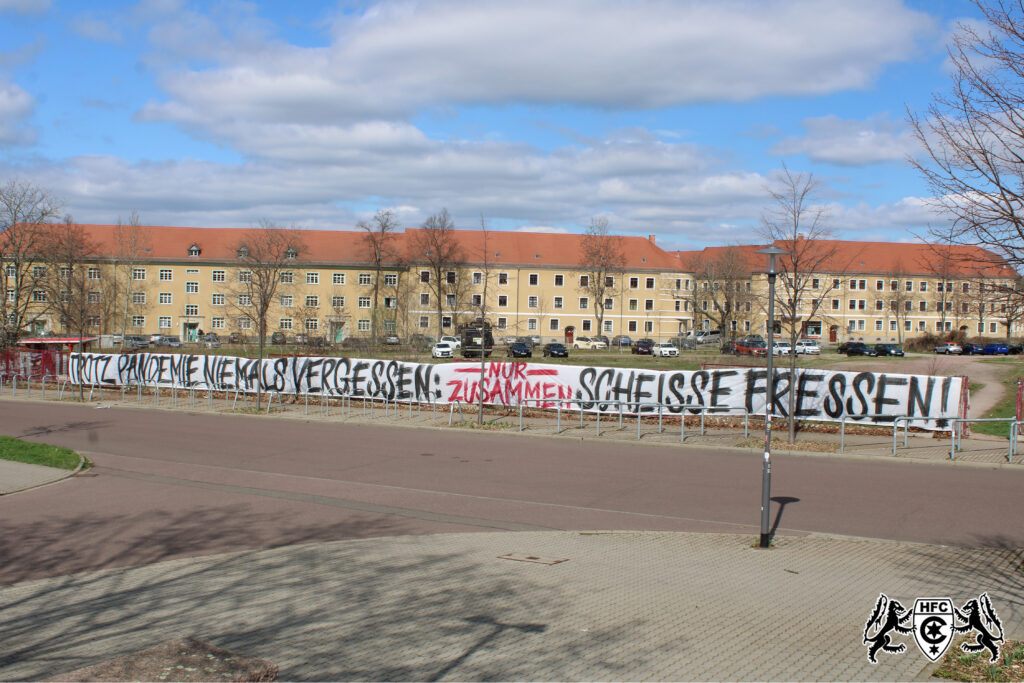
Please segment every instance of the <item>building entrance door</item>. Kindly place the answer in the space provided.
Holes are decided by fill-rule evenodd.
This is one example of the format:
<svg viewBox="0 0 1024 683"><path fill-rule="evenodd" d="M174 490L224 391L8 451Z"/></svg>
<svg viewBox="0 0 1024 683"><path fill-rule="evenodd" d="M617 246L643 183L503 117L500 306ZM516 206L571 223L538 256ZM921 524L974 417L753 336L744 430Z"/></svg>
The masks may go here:
<svg viewBox="0 0 1024 683"><path fill-rule="evenodd" d="M570 345L573 343L575 332L574 326L569 326L565 328L564 335L565 344Z"/></svg>

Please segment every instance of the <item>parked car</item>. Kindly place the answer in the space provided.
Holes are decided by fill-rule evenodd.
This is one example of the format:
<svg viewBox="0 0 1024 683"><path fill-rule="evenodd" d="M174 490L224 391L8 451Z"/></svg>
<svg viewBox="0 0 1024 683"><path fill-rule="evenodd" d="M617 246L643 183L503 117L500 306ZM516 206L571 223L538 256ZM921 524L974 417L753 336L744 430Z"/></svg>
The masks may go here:
<svg viewBox="0 0 1024 683"><path fill-rule="evenodd" d="M773 355L779 356L782 355L790 355L793 350L790 342L783 341L773 342Z"/></svg>
<svg viewBox="0 0 1024 683"><path fill-rule="evenodd" d="M641 339L634 342L631 348L631 353L638 355L652 355L654 344L653 340L647 339Z"/></svg>
<svg viewBox="0 0 1024 683"><path fill-rule="evenodd" d="M767 356L767 344L763 340L753 339L745 337L736 343L735 352L738 355Z"/></svg>
<svg viewBox="0 0 1024 683"><path fill-rule="evenodd" d="M401 344L401 340L399 336L394 334L390 334L383 337L383 342L385 345L389 345L393 346Z"/></svg>
<svg viewBox="0 0 1024 683"><path fill-rule="evenodd" d="M1008 347L1009 355L1016 355L1021 354L1024 349L1024 345L1018 344L1010 344Z"/></svg>
<svg viewBox="0 0 1024 683"><path fill-rule="evenodd" d="M515 342L507 347L507 356L514 358L528 358L532 357L532 350L530 346L524 343L519 342Z"/></svg>
<svg viewBox="0 0 1024 683"><path fill-rule="evenodd" d="M611 346L616 348L629 347L632 345L632 340L629 336L625 335L618 335L613 337L611 341Z"/></svg>
<svg viewBox="0 0 1024 683"><path fill-rule="evenodd" d="M962 345L962 355L972 355L983 354L984 346L980 344L967 342Z"/></svg>
<svg viewBox="0 0 1024 683"><path fill-rule="evenodd" d="M516 337L515 342L525 344L532 348L537 345L533 340L533 337L529 336L519 336L521 337Z"/></svg>
<svg viewBox="0 0 1024 683"><path fill-rule="evenodd" d="M988 343L984 348L982 352L985 355L1009 355L1009 348L1007 344L1003 343Z"/></svg>
<svg viewBox="0 0 1024 683"><path fill-rule="evenodd" d="M610 348L611 344L609 338L603 335L593 336L592 338L599 342L603 343L605 345L604 348Z"/></svg>
<svg viewBox="0 0 1024 683"><path fill-rule="evenodd" d="M506 336L501 339L501 343L507 346L509 346L517 342L517 338L514 336Z"/></svg>
<svg viewBox="0 0 1024 683"><path fill-rule="evenodd" d="M719 343L721 340L721 331L716 329L717 330L697 330L695 337L696 344Z"/></svg>
<svg viewBox="0 0 1024 683"><path fill-rule="evenodd" d="M667 341L678 349L681 350L694 350L696 347L696 341L692 338L684 336L676 336L668 339Z"/></svg>
<svg viewBox="0 0 1024 683"><path fill-rule="evenodd" d="M604 343L594 338L584 337L576 337L573 342L573 349L584 349L599 350L607 348Z"/></svg>
<svg viewBox="0 0 1024 683"><path fill-rule="evenodd" d="M794 351L798 354L811 355L820 355L821 349L816 340L806 339L797 340Z"/></svg>
<svg viewBox="0 0 1024 683"><path fill-rule="evenodd" d="M286 345L287 341L286 335L282 332L275 332L271 334L270 343L276 345Z"/></svg>
<svg viewBox="0 0 1024 683"><path fill-rule="evenodd" d="M457 336L448 335L440 336L439 343L443 342L449 344L452 348L456 350L461 348L462 343L461 339Z"/></svg>
<svg viewBox="0 0 1024 683"><path fill-rule="evenodd" d="M735 354L737 341L727 341L720 346L720 353L727 354Z"/></svg>
<svg viewBox="0 0 1024 683"><path fill-rule="evenodd" d="M673 345L669 343L657 343L652 348L652 355L658 357L674 357L679 355L679 350Z"/></svg>
<svg viewBox="0 0 1024 683"><path fill-rule="evenodd" d="M569 358L569 351L562 343L551 343L544 345L542 353L544 357L560 357Z"/></svg>
<svg viewBox="0 0 1024 683"><path fill-rule="evenodd" d="M935 347L934 351L938 354L961 354L963 350L959 344L953 343L944 343Z"/></svg>
<svg viewBox="0 0 1024 683"><path fill-rule="evenodd" d="M895 356L902 357L906 355L900 346L896 344L886 343L881 343L879 344L875 344L874 349L878 356Z"/></svg>
<svg viewBox="0 0 1024 683"><path fill-rule="evenodd" d="M432 349L431 354L433 358L454 358L454 348L451 343L442 341L435 344Z"/></svg>
<svg viewBox="0 0 1024 683"><path fill-rule="evenodd" d="M228 335L228 344L241 344L247 341L245 336L237 332L233 332Z"/></svg>
<svg viewBox="0 0 1024 683"><path fill-rule="evenodd" d="M122 345L122 349L134 349L134 350L146 348L149 346L150 342L149 338L143 335L125 335Z"/></svg>
<svg viewBox="0 0 1024 683"><path fill-rule="evenodd" d="M222 345L218 335L215 333L210 332L210 333L205 334L202 340L203 345L208 348L218 348Z"/></svg>
<svg viewBox="0 0 1024 683"><path fill-rule="evenodd" d="M367 339L360 337L348 337L343 339L340 345L342 349L349 350L365 350L369 348L369 342Z"/></svg>
<svg viewBox="0 0 1024 683"><path fill-rule="evenodd" d="M329 347L329 345L325 337L321 336L314 337L308 337L305 344L306 348L317 349L325 349Z"/></svg>
<svg viewBox="0 0 1024 683"><path fill-rule="evenodd" d="M436 342L434 338L429 336L417 333L409 336L408 341L409 346L416 350L425 351L431 349Z"/></svg>
<svg viewBox="0 0 1024 683"><path fill-rule="evenodd" d="M162 335L157 345L162 347L175 348L180 348L182 344L179 336L175 335Z"/></svg>
<svg viewBox="0 0 1024 683"><path fill-rule="evenodd" d="M847 342L845 354L850 357L855 356L867 356L874 357L879 354L872 348L863 342Z"/></svg>

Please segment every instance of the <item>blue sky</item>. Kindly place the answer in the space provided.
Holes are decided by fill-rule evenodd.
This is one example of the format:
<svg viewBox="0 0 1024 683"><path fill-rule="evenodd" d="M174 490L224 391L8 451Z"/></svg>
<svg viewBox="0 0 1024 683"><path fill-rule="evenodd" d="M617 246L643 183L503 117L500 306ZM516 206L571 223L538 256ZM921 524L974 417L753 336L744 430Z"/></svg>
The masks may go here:
<svg viewBox="0 0 1024 683"><path fill-rule="evenodd" d="M780 168L814 174L836 238L907 241L944 221L926 206L927 189L904 159L920 153L906 125L906 109L923 112L933 92L949 87L945 46L958 21L977 21L978 11L967 1L832 0L581 0L365 2L245 2L0 0L0 179L21 178L51 190L79 222L110 223L136 209L146 224L247 227L264 219L305 228L350 228L380 208L390 208L408 228L446 206L462 227L477 227L482 215L493 229L579 232L596 216L607 217L613 231L657 236L659 245L683 249L759 240L758 227Z"/></svg>

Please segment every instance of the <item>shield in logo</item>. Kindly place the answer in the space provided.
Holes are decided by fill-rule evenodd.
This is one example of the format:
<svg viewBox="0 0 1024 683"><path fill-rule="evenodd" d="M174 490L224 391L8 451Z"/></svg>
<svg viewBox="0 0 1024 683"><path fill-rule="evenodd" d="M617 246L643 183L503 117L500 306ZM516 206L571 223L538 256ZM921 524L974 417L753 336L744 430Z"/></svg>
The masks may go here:
<svg viewBox="0 0 1024 683"><path fill-rule="evenodd" d="M952 641L954 620L953 609L953 604L950 598L917 598L914 604L913 615L913 628L915 640L922 653L931 661L935 661L944 654Z"/></svg>

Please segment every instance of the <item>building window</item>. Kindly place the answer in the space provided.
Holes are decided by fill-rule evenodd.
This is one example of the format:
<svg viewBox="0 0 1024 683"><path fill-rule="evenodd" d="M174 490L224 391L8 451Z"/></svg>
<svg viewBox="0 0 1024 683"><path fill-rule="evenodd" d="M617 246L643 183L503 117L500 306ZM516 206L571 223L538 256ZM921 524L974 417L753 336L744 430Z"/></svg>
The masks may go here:
<svg viewBox="0 0 1024 683"><path fill-rule="evenodd" d="M653 311L654 309L654 300L650 299L646 299L645 302L645 311Z"/></svg>
<svg viewBox="0 0 1024 683"><path fill-rule="evenodd" d="M531 318L527 320L527 329L530 331L537 331L537 319Z"/></svg>
<svg viewBox="0 0 1024 683"><path fill-rule="evenodd" d="M32 301L36 303L43 303L47 302L47 298L45 290L33 290L32 295Z"/></svg>
<svg viewBox="0 0 1024 683"><path fill-rule="evenodd" d="M884 290L884 281L882 280L876 280L876 291L880 291Z"/></svg>
<svg viewBox="0 0 1024 683"><path fill-rule="evenodd" d="M498 274L498 285L508 285L508 273L503 272Z"/></svg>
<svg viewBox="0 0 1024 683"><path fill-rule="evenodd" d="M563 309L563 297L559 296L555 296L553 301L554 309Z"/></svg>
<svg viewBox="0 0 1024 683"><path fill-rule="evenodd" d="M447 329L452 327L452 316L442 316L442 328Z"/></svg>
<svg viewBox="0 0 1024 683"><path fill-rule="evenodd" d="M614 302L612 298L606 298L604 301L604 309L607 310L612 310L614 303Z"/></svg>
<svg viewBox="0 0 1024 683"><path fill-rule="evenodd" d="M452 285L456 284L456 271L448 271L446 274L446 283Z"/></svg>
<svg viewBox="0 0 1024 683"><path fill-rule="evenodd" d="M247 317L241 317L237 319L237 323L240 330L247 330L251 329L251 319Z"/></svg>
<svg viewBox="0 0 1024 683"><path fill-rule="evenodd" d="M529 296L528 299L528 308L538 308L538 296Z"/></svg>
<svg viewBox="0 0 1024 683"><path fill-rule="evenodd" d="M160 316L158 319L158 327L161 329L171 329L171 316Z"/></svg>
<svg viewBox="0 0 1024 683"><path fill-rule="evenodd" d="M528 281L530 286L537 286L539 281L539 275L536 273L530 273Z"/></svg>
<svg viewBox="0 0 1024 683"><path fill-rule="evenodd" d="M559 328L559 319L553 317L549 322L549 329L552 331L557 331Z"/></svg>
<svg viewBox="0 0 1024 683"><path fill-rule="evenodd" d="M226 282L226 271L222 270L213 270L212 273L212 282Z"/></svg>
<svg viewBox="0 0 1024 683"><path fill-rule="evenodd" d="M310 332L317 331L319 328L319 320L316 318L306 318L305 321L305 329Z"/></svg>
<svg viewBox="0 0 1024 683"><path fill-rule="evenodd" d="M884 308L884 304L883 300L877 299L875 301L875 310L878 311L882 311Z"/></svg>
<svg viewBox="0 0 1024 683"><path fill-rule="evenodd" d="M398 275L394 273L386 273L384 276L384 285L393 287L398 285Z"/></svg>
<svg viewBox="0 0 1024 683"><path fill-rule="evenodd" d="M589 275L581 275L580 277L579 284L580 288L589 288Z"/></svg>
<svg viewBox="0 0 1024 683"><path fill-rule="evenodd" d="M132 305L146 305L146 292L132 292Z"/></svg>
<svg viewBox="0 0 1024 683"><path fill-rule="evenodd" d="M333 295L331 301L331 307L337 309L341 309L345 307L345 297L338 295Z"/></svg>
<svg viewBox="0 0 1024 683"><path fill-rule="evenodd" d="M589 297L579 297L579 310L587 310L589 307Z"/></svg>
<svg viewBox="0 0 1024 683"><path fill-rule="evenodd" d="M199 308L197 304L187 304L185 307L185 315L190 317L199 316Z"/></svg>
<svg viewBox="0 0 1024 683"><path fill-rule="evenodd" d="M99 304L101 295L99 291L90 291L87 295L87 302L90 304ZM14 301L13 292L14 290L8 290L9 292L8 301Z"/></svg>
<svg viewBox="0 0 1024 683"><path fill-rule="evenodd" d="M927 302L925 301L920 301L919 304L919 311L922 312L926 312L927 310Z"/></svg>
<svg viewBox="0 0 1024 683"><path fill-rule="evenodd" d="M497 329L507 329L507 318L503 317L497 317Z"/></svg>
<svg viewBox="0 0 1024 683"><path fill-rule="evenodd" d="M200 254L200 248L196 245L192 245L188 251L188 256L193 257L198 257Z"/></svg>
<svg viewBox="0 0 1024 683"><path fill-rule="evenodd" d="M145 316L141 315L133 315L131 318L131 326L137 328L141 328L145 326Z"/></svg>
<svg viewBox="0 0 1024 683"><path fill-rule="evenodd" d="M605 320L603 323L605 333L611 333L613 330L613 322L610 320Z"/></svg>
<svg viewBox="0 0 1024 683"><path fill-rule="evenodd" d="M186 274L189 275L198 275L199 273L199 269L197 268L186 268Z"/></svg>
<svg viewBox="0 0 1024 683"><path fill-rule="evenodd" d="M456 304L456 294L446 294L446 306L450 308L455 308Z"/></svg>
<svg viewBox="0 0 1024 683"><path fill-rule="evenodd" d="M430 304L430 293L420 293L420 305L426 306Z"/></svg>
<svg viewBox="0 0 1024 683"><path fill-rule="evenodd" d="M238 271L238 282L240 283L247 284L252 282L252 272L247 270Z"/></svg>
<svg viewBox="0 0 1024 683"><path fill-rule="evenodd" d="M306 272L306 285L319 285L319 272Z"/></svg>
<svg viewBox="0 0 1024 683"><path fill-rule="evenodd" d="M582 328L584 332L590 332L592 328L592 322L589 318L582 321Z"/></svg>
<svg viewBox="0 0 1024 683"><path fill-rule="evenodd" d="M371 279L371 275L368 273L360 273L358 276L358 284L362 286L372 285Z"/></svg>
<svg viewBox="0 0 1024 683"><path fill-rule="evenodd" d="M420 283L430 283L430 271L420 271Z"/></svg>
<svg viewBox="0 0 1024 683"><path fill-rule="evenodd" d="M878 331L882 331L883 327L883 321L881 320L875 320L875 330Z"/></svg>
<svg viewBox="0 0 1024 683"><path fill-rule="evenodd" d="M996 333L997 331L997 323L991 321L989 329L990 333ZM947 327L949 325L948 321L947 323Z"/></svg>
<svg viewBox="0 0 1024 683"><path fill-rule="evenodd" d="M646 278L646 288L649 289L654 289L655 287L655 278L651 277L647 277L649 278Z"/></svg>
<svg viewBox="0 0 1024 683"><path fill-rule="evenodd" d="M172 294L169 292L160 292L159 295L159 300L158 298L160 304L172 304Z"/></svg>
<svg viewBox="0 0 1024 683"><path fill-rule="evenodd" d="M615 278L612 276L605 276L605 284L606 288L614 289L615 285ZM677 290L679 287L680 280L677 280Z"/></svg>
<svg viewBox="0 0 1024 683"><path fill-rule="evenodd" d="M849 289L852 290L856 290L857 288L857 281L855 280L850 280L849 283Z"/></svg>
<svg viewBox="0 0 1024 683"><path fill-rule="evenodd" d="M87 271L87 276L89 280L100 280L100 269L97 267L89 267Z"/></svg>
<svg viewBox="0 0 1024 683"><path fill-rule="evenodd" d="M290 318L280 318L279 321L279 329L284 330L289 330L293 329L293 320Z"/></svg>
<svg viewBox="0 0 1024 683"><path fill-rule="evenodd" d="M280 271L279 281L283 284L293 284L294 280L294 272L290 271Z"/></svg>
<svg viewBox="0 0 1024 683"><path fill-rule="evenodd" d="M471 297L471 305L478 308L482 305L482 295L478 294L473 294Z"/></svg>
<svg viewBox="0 0 1024 683"><path fill-rule="evenodd" d="M635 289L639 288L639 277L629 277L629 288Z"/></svg>
<svg viewBox="0 0 1024 683"><path fill-rule="evenodd" d="M813 278L812 281L812 289L817 291L820 287L820 280L817 278Z"/></svg>
<svg viewBox="0 0 1024 683"><path fill-rule="evenodd" d="M199 283L194 281L190 281L185 283L187 284L185 289L187 294L199 294Z"/></svg>
<svg viewBox="0 0 1024 683"><path fill-rule="evenodd" d="M345 273L332 273L332 285L345 285Z"/></svg>
<svg viewBox="0 0 1024 683"><path fill-rule="evenodd" d="M564 284L564 274L555 274L554 277L554 286L558 287L562 287Z"/></svg>
<svg viewBox="0 0 1024 683"><path fill-rule="evenodd" d="M239 294L237 299L238 301L238 305L247 307L252 305L251 295L247 294Z"/></svg>
<svg viewBox="0 0 1024 683"><path fill-rule="evenodd" d="M305 299L305 306L308 308L319 308L319 297L316 295L307 295Z"/></svg>
<svg viewBox="0 0 1024 683"><path fill-rule="evenodd" d="M225 318L221 317L212 317L211 320L211 329L221 330L225 328Z"/></svg>
<svg viewBox="0 0 1024 683"><path fill-rule="evenodd" d="M628 304L628 310L633 311L639 310L638 299L629 299Z"/></svg>
<svg viewBox="0 0 1024 683"><path fill-rule="evenodd" d="M858 330L862 330L861 331L865 330L865 320L862 319L857 321L858 323Z"/></svg>
<svg viewBox="0 0 1024 683"><path fill-rule="evenodd" d="M472 282L474 285L478 285L482 284L483 280L483 274L480 272L473 272L472 277Z"/></svg>
<svg viewBox="0 0 1024 683"><path fill-rule="evenodd" d="M499 295L497 299L498 307L507 307L508 303L508 299L507 295Z"/></svg>
<svg viewBox="0 0 1024 683"><path fill-rule="evenodd" d="M159 269L159 281L172 281L173 277L173 273L171 269Z"/></svg>
<svg viewBox="0 0 1024 683"><path fill-rule="evenodd" d="M633 333L637 332L637 321L633 320L627 321L627 331Z"/></svg>
<svg viewBox="0 0 1024 683"><path fill-rule="evenodd" d="M889 330L893 332L897 331L897 321L893 320L890 320Z"/></svg>
<svg viewBox="0 0 1024 683"><path fill-rule="evenodd" d="M831 302L831 310L835 311L840 309L840 300L838 299L832 299Z"/></svg>
<svg viewBox="0 0 1024 683"><path fill-rule="evenodd" d="M294 304L293 295L281 295L279 300L280 306L285 308L292 307Z"/></svg>
<svg viewBox="0 0 1024 683"><path fill-rule="evenodd" d="M652 333L653 331L653 322L651 321L645 321L644 324L644 329L645 333Z"/></svg>
<svg viewBox="0 0 1024 683"><path fill-rule="evenodd" d="M33 266L32 271L32 277L38 279L45 278L47 274L47 270L45 266ZM15 271L14 266L8 266L8 276L13 278Z"/></svg>
<svg viewBox="0 0 1024 683"><path fill-rule="evenodd" d="M371 308L372 301L370 296L359 296L357 304L360 309L367 309Z"/></svg>
<svg viewBox="0 0 1024 683"><path fill-rule="evenodd" d="M429 327L429 316L420 316L419 321L419 327L425 329Z"/></svg>

